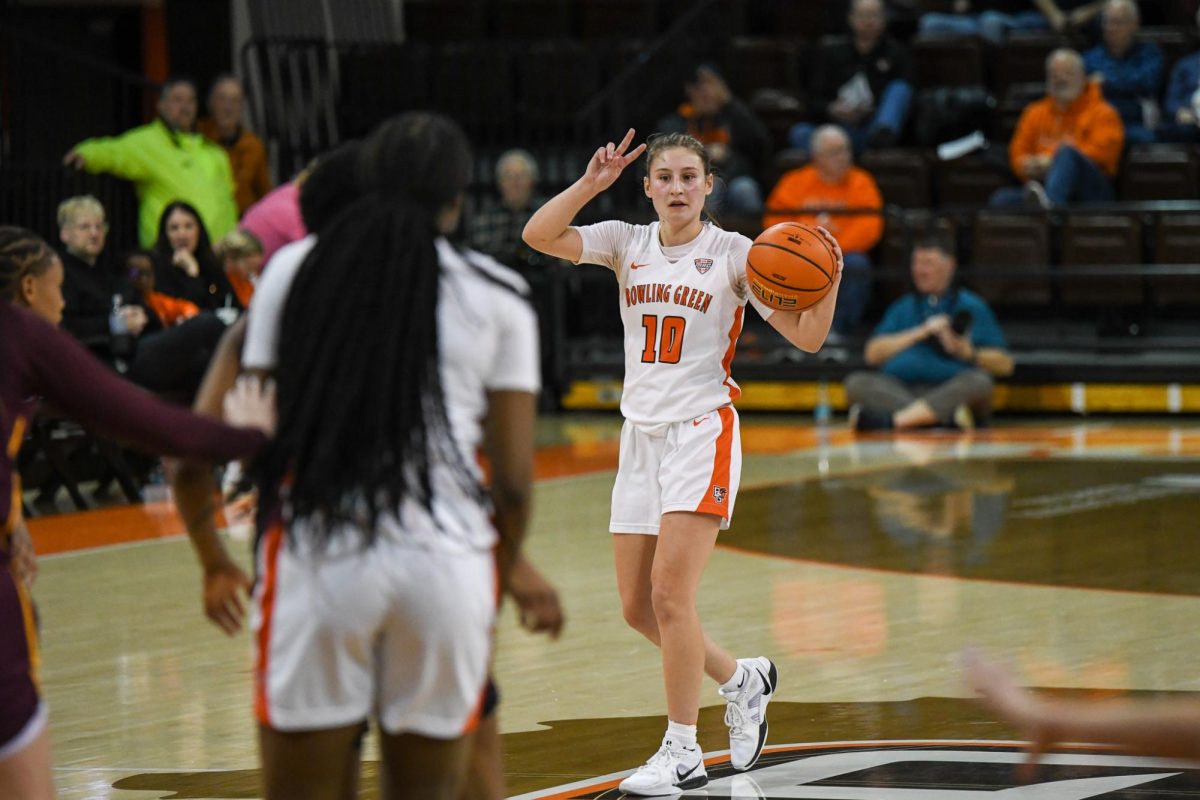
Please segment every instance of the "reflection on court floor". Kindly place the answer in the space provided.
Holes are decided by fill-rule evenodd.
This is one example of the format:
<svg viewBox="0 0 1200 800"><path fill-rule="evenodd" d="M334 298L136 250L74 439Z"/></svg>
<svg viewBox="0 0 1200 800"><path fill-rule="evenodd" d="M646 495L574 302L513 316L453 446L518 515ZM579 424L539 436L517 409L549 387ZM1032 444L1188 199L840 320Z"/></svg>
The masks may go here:
<svg viewBox="0 0 1200 800"><path fill-rule="evenodd" d="M1195 626L1200 606L1200 549L1194 545L1200 485L1200 427L1081 425L1005 427L971 436L855 437L775 417L744 420L746 463L733 529L722 537L699 593L707 631L739 656L770 654L781 670L767 755L746 775L728 771L721 699L705 686L699 738L709 759L710 786L686 797L811 798L1200 798L1200 780L1188 765L1128 759L1103 750L1064 749L1030 787L1013 784L1014 732L990 719L967 700L958 676L957 655L968 642L1005 655L1025 683L1071 694L1200 692ZM171 509L151 506L35 520L31 525L44 558L37 591L44 637L44 681L50 702L57 778L63 798L258 798L248 641L225 638L200 617L198 571ZM564 592L569 628L557 644L523 634L505 612L496 657L510 795L522 797L616 797L615 784L658 746L665 708L657 652L621 621L606 527L618 428L613 418L568 417L544 428L530 553ZM368 787L376 767L376 753L368 746L363 770ZM245 558L250 545L232 544Z"/></svg>

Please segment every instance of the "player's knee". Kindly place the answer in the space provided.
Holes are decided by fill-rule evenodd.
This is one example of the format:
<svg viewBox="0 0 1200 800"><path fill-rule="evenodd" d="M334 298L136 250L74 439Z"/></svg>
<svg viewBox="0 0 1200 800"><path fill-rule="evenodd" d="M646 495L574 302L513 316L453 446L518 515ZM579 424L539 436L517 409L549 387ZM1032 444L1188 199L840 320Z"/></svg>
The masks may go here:
<svg viewBox="0 0 1200 800"><path fill-rule="evenodd" d="M639 598L635 600L623 600L622 605L623 616L626 622L630 627L651 639L657 632L657 623L652 605Z"/></svg>
<svg viewBox="0 0 1200 800"><path fill-rule="evenodd" d="M668 625L688 615L694 608L694 598L677 585L669 581L655 582L652 592L652 602L655 620L659 626Z"/></svg>

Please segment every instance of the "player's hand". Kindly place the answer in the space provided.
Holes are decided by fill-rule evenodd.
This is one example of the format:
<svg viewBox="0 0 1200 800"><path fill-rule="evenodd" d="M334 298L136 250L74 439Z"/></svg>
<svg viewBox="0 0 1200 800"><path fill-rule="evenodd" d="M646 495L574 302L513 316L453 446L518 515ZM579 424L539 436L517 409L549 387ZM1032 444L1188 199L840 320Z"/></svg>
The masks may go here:
<svg viewBox="0 0 1200 800"><path fill-rule="evenodd" d="M1019 780L1028 783L1033 779L1039 758L1055 744L1055 734L1047 713L1046 704L1031 692L1017 686L1006 671L974 649L967 649L962 656L964 679L968 687L974 691L982 705L1002 719L1014 726L1029 743L1026 748L1029 758L1018 770Z"/></svg>
<svg viewBox="0 0 1200 800"><path fill-rule="evenodd" d="M38 568L32 539L23 519L18 518L16 525L10 536L10 558L9 569L14 580L23 585L27 591L32 589L36 580Z"/></svg>
<svg viewBox="0 0 1200 800"><path fill-rule="evenodd" d="M844 266L843 252L836 238L824 227L818 226L817 230L824 238L831 248L835 256L835 273L832 277L834 283L840 282Z"/></svg>
<svg viewBox="0 0 1200 800"><path fill-rule="evenodd" d="M275 384L271 379L263 380L257 377L244 375L238 379L234 386L226 394L223 400L223 419L232 426L259 429L269 436L274 435L277 419Z"/></svg>
<svg viewBox="0 0 1200 800"><path fill-rule="evenodd" d="M77 150L72 149L65 154L62 162L64 166L70 167L75 169L82 170L86 168L86 159Z"/></svg>
<svg viewBox="0 0 1200 800"><path fill-rule="evenodd" d="M558 638L565 623L565 618L557 590L527 559L519 555L512 568L509 578L508 591L517 605L520 623L527 630L535 633L546 632L554 639Z"/></svg>
<svg viewBox="0 0 1200 800"><path fill-rule="evenodd" d="M603 191L614 183L626 166L636 160L646 150L646 143L642 143L631 151L627 152L635 134L634 129L630 128L619 144L609 143L604 147L598 148L589 162L584 177L590 180L597 192Z"/></svg>
<svg viewBox="0 0 1200 800"><path fill-rule="evenodd" d="M242 597L249 596L252 584L245 572L234 562L227 557L214 564L205 567L204 574L203 602L206 617L230 636L240 631L245 615L245 607Z"/></svg>
<svg viewBox="0 0 1200 800"><path fill-rule="evenodd" d="M951 318L946 314L937 314L925 320L921 326L921 330L924 336L940 336L941 332L950 329Z"/></svg>

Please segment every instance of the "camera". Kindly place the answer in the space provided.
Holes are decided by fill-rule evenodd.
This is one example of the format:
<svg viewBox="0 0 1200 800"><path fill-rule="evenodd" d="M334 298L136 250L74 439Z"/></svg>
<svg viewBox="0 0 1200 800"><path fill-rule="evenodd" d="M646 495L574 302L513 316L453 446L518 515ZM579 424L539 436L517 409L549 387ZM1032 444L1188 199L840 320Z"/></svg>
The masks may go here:
<svg viewBox="0 0 1200 800"><path fill-rule="evenodd" d="M970 328L973 320L972 314L968 311L964 310L960 310L953 315L950 325L952 331L959 336L965 335Z"/></svg>

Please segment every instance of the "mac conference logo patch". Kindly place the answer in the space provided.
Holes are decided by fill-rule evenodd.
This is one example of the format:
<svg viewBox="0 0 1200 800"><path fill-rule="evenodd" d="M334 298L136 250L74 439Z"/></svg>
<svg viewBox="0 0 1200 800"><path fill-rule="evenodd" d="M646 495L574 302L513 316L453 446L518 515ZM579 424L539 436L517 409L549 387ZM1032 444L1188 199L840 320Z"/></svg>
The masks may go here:
<svg viewBox="0 0 1200 800"><path fill-rule="evenodd" d="M727 752L710 754L705 760L710 783L705 788L685 792L677 797L716 800L975 800L1089 800L1146 800L1200 797L1200 765L1188 762L1127 756L1095 747L1064 747L1044 757L1032 783L1017 784L1014 769L1027 758L1018 742L894 741L787 744L766 747L756 767L742 774L729 767ZM626 796L615 787L636 765L628 770L520 795L511 800L567 799L614 800Z"/></svg>

